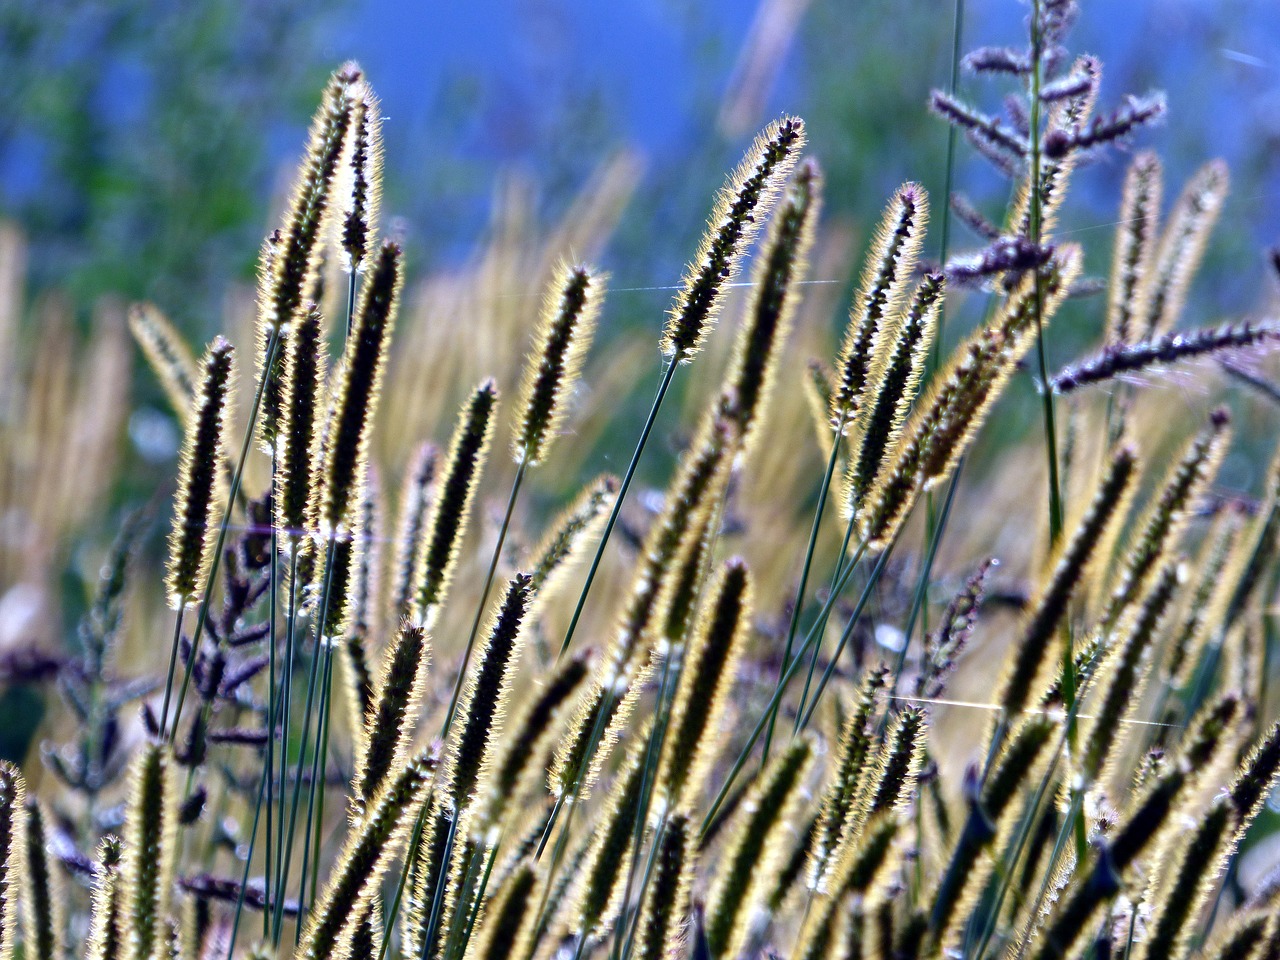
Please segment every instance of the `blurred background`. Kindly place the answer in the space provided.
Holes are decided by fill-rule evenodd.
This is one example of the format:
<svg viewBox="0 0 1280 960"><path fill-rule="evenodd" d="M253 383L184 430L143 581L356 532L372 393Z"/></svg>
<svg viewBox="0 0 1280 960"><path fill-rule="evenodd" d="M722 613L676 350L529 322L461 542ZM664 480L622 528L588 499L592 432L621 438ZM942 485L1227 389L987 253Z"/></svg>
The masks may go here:
<svg viewBox="0 0 1280 960"><path fill-rule="evenodd" d="M358 59L384 103L386 162L383 226L406 241L411 285L395 363L392 414L379 429L380 459L391 487L414 441L446 435L459 395L482 375L515 370L550 262L564 253L590 258L612 273L611 293L572 452L533 500L545 506L628 451L657 372L656 333L684 261L692 252L715 190L758 128L783 111L802 115L828 181L826 212L793 364L829 352L870 224L899 182L921 179L941 208L948 128L924 109L929 89L948 84L953 34L952 3L891 0L476 0L455 4L367 0L43 0L0 0L0 222L0 600L0 650L72 635L124 510L145 503L165 515L179 436L177 421L124 331L124 306L142 298L158 304L194 346L227 329L247 345L260 240L274 225L324 79L343 59ZM1127 148L1156 147L1166 163L1166 207L1191 172L1214 156L1229 162L1233 186L1184 319L1190 325L1270 308L1276 284L1263 252L1280 241L1280 8L1271 0L1086 0L1070 46L1103 60L1102 108L1156 87L1168 92L1169 120ZM1089 272L1105 276L1126 157L1112 150L1077 173L1057 237L1084 242ZM1023 41L1026 6L1015 0L965 0L961 48ZM993 217L1004 207L1009 188L960 143L954 184ZM40 713L32 693L13 689L0 706L0 755L20 754ZM1051 341L1056 365L1097 342L1101 311L1088 305L1067 310ZM1009 444L1039 428L1036 404L1009 404L987 444ZM803 491L774 526L758 520L757 538L802 538ZM962 75L960 91L994 113L1008 87ZM818 461L815 443L788 476L776 489L805 491ZM650 483L659 479L680 434L672 425L664 447L645 466ZM1246 457L1225 471L1223 482L1249 488L1257 465ZM981 304L958 299L947 337L957 338ZM429 362L466 341L465 360L445 370ZM785 587L792 550L779 549L776 583ZM955 228L951 251L979 243ZM1272 418L1241 428L1273 437ZM1195 395L1172 410L1193 415ZM155 553L164 524L152 523Z"/></svg>

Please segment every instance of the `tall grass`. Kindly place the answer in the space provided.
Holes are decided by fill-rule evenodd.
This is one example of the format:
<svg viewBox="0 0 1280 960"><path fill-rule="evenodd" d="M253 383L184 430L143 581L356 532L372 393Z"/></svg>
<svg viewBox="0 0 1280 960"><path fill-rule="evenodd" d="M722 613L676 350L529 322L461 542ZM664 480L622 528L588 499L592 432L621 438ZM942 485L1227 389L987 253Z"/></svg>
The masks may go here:
<svg viewBox="0 0 1280 960"><path fill-rule="evenodd" d="M809 256L818 257L822 178L797 117L768 124L712 203L706 234L649 349L661 384L644 424L612 424L637 440L623 476L591 476L592 421L608 423L618 359L635 366L624 335L590 358L593 331L617 318L599 270L559 259L575 237L566 227L524 287L544 291L541 311L521 303L502 343L432 334L450 349L402 351L398 338L420 336L400 245L380 238L381 123L376 98L357 65L343 65L324 92L284 221L264 245L252 371L219 336L199 359L154 305L137 305L130 324L185 433L165 578L133 557L145 516L127 522L80 632L84 656L3 654L9 683L57 680L63 708L47 722L43 763L0 767L0 958L298 957L545 960L701 958L1280 957L1277 883L1240 868L1242 850L1266 858L1260 815L1280 773L1280 726L1269 690L1280 551L1280 457L1254 499L1218 485L1224 457L1245 464L1260 444L1223 409L1169 423L1162 370L1185 366L1208 400L1239 406L1204 360L1257 355L1280 331L1268 317L1186 329L1180 318L1226 190L1226 170L1210 162L1162 218L1162 166L1150 151L1130 161L1105 297L1081 276L1084 250L1054 237L1075 168L1164 112L1159 96L1131 97L1103 112L1098 62L1064 55L1074 3L1032 0L1025 46L975 50L963 66L1014 87L1001 117L939 90L930 106L1012 183L1009 210L991 219L960 200L954 210L984 246L936 264L923 262L930 197L913 181L890 196L836 351L802 311ZM626 499L654 431L678 433L667 401L677 372L696 363L698 412L665 490ZM960 469L1022 378L1041 391L1036 449L997 443L976 485ZM1066 314L1097 332L1098 351L1051 373L1054 332ZM938 333L944 314L963 298L984 304L983 317L947 354ZM407 450L388 449L427 398L436 427ZM793 354L800 338L828 352L802 373ZM743 300L727 295L763 236ZM510 428L511 461L488 456L495 433ZM407 464L391 511L382 479ZM171 642L154 602L161 592L176 623ZM231 389L236 364L252 399L246 411ZM543 507L568 489L564 512L546 522ZM477 356L494 367L470 380Z"/></svg>

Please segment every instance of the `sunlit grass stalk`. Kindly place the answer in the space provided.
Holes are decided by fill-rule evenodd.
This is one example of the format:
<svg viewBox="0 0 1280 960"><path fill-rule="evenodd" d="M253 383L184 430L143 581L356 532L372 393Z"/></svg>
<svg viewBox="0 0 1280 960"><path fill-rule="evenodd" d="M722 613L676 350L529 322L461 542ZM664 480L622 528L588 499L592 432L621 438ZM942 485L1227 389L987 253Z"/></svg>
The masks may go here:
<svg viewBox="0 0 1280 960"><path fill-rule="evenodd" d="M498 535L478 603L444 720L438 737L442 740L447 740L462 692L467 669L482 620L485 607L492 585L518 497L529 463L528 459L522 459L518 465L499 530Z"/></svg>

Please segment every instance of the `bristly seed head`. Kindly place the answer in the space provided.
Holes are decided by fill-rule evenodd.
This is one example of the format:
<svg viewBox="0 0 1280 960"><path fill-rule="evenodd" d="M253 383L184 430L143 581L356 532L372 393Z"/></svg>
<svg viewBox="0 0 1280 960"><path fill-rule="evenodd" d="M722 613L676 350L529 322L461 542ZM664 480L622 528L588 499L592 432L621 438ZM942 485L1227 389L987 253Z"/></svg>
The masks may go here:
<svg viewBox="0 0 1280 960"><path fill-rule="evenodd" d="M311 493L320 407L320 394L326 380L323 320L318 310L312 305L292 328L285 348L281 426L276 439L276 486L274 500L276 524L289 544L294 544L306 534L307 501Z"/></svg>
<svg viewBox="0 0 1280 960"><path fill-rule="evenodd" d="M325 433L323 483L319 492L316 513L321 534L332 535L350 527L360 502L371 434L403 280L402 252L398 244L387 242L382 246L372 272L361 292L346 349L336 375L336 384Z"/></svg>
<svg viewBox="0 0 1280 960"><path fill-rule="evenodd" d="M345 168L349 178L349 188L341 198L343 207L339 238L345 269L361 273L373 253L372 245L376 232L381 195L383 159L382 120L379 101L366 82L360 82L352 89L352 109Z"/></svg>
<svg viewBox="0 0 1280 960"><path fill-rule="evenodd" d="M477 387L461 413L452 438L444 469L429 518L415 547L415 560L410 612L416 622L429 625L445 600L456 564L459 547L488 452L498 399L497 387L492 380L486 380Z"/></svg>
<svg viewBox="0 0 1280 960"><path fill-rule="evenodd" d="M201 362L201 382L181 455L172 534L169 541L169 559L166 586L170 606L177 611L202 594L207 580L223 505L222 489L227 422L234 382L234 350L224 338L216 337Z"/></svg>
<svg viewBox="0 0 1280 960"><path fill-rule="evenodd" d="M719 403L721 413L737 422L743 451L749 447L773 384L779 359L801 297L798 287L807 272L807 259L821 205L822 176L816 160L805 159L793 174L771 223L753 275L746 322L736 338L731 372L727 376Z"/></svg>
<svg viewBox="0 0 1280 960"><path fill-rule="evenodd" d="M312 290L319 272L321 239L324 225L329 219L330 195L349 133L354 103L354 89L361 78L359 66L349 62L332 75L310 129L307 151L300 169L284 225L261 280L259 298L260 325L269 330L287 329L307 299L312 297Z"/></svg>
<svg viewBox="0 0 1280 960"><path fill-rule="evenodd" d="M538 464L545 458L547 449L558 434L565 414L566 399L573 389L592 338L597 317L604 297L606 276L586 266L566 266L557 270L554 281L549 285L536 336L536 349L530 352L525 373L521 407L522 416L513 439L512 449L517 463Z"/></svg>
<svg viewBox="0 0 1280 960"><path fill-rule="evenodd" d="M833 426L843 431L862 404L864 391L885 363L898 333L899 307L923 243L929 214L928 195L919 183L906 183L897 190L884 211L865 261L860 287L852 307L838 362L837 381L832 397L830 414Z"/></svg>
<svg viewBox="0 0 1280 960"><path fill-rule="evenodd" d="M770 124L760 135L717 196L716 204L697 254L686 268L682 289L668 315L661 344L662 353L673 362L690 362L701 348L722 307L725 288L735 280L746 251L795 164L805 141L804 122L796 117L784 117Z"/></svg>

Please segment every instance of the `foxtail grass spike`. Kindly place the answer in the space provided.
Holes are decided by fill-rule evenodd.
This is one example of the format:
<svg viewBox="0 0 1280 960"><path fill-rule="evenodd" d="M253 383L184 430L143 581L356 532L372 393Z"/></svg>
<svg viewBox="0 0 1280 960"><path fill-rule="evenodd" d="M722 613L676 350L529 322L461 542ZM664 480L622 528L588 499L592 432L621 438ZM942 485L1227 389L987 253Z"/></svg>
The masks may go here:
<svg viewBox="0 0 1280 960"><path fill-rule="evenodd" d="M530 588L534 598L527 619L535 620L538 611L545 608L593 541L598 537L619 488L618 478L606 473L586 486L576 499L548 525L546 536L529 553L527 566L531 579Z"/></svg>
<svg viewBox="0 0 1280 960"><path fill-rule="evenodd" d="M372 257L381 197L383 160L382 119L379 101L365 81L354 86L351 92L352 103L347 142L346 171L349 177L350 189L341 199L341 219L339 223L339 241L346 270L357 273L361 272Z"/></svg>
<svg viewBox="0 0 1280 960"><path fill-rule="evenodd" d="M438 448L430 442L423 442L416 447L406 469L399 493L398 514L391 593L391 612L397 619L410 615L417 549L423 533L431 504L431 491L436 474L439 456Z"/></svg>
<svg viewBox="0 0 1280 960"><path fill-rule="evenodd" d="M26 829L26 791L25 782L17 768L6 761L0 761L0 960L12 960L19 930L19 901L30 894L22 894L24 868L23 864L24 848L27 842Z"/></svg>
<svg viewBox="0 0 1280 960"><path fill-rule="evenodd" d="M128 318L130 330L159 381L167 400L180 421L184 422L190 417L199 379L201 375L192 351L167 318L153 303L138 303L130 308Z"/></svg>
<svg viewBox="0 0 1280 960"><path fill-rule="evenodd" d="M365 476L364 495L360 504L356 528L358 532L354 566L351 575L349 637L360 643L367 643L370 637L379 635L381 626L381 592L383 573L384 513L380 476L371 465Z"/></svg>
<svg viewBox="0 0 1280 960"><path fill-rule="evenodd" d="M780 356L791 329L793 318L801 298L798 287L807 273L807 260L821 205L822 176L816 161L807 158L798 166L771 221L763 247L752 276L751 294L745 311L746 321L735 341L732 365L720 398L720 411L736 423L744 452L751 445L774 382Z"/></svg>
<svg viewBox="0 0 1280 960"><path fill-rule="evenodd" d="M784 117L770 124L758 137L719 193L698 251L685 270L681 290L667 316L661 346L663 354L672 361L689 362L701 348L722 307L726 287L733 283L760 224L765 221L782 187L794 167L805 142L804 122L796 117Z"/></svg>
<svg viewBox="0 0 1280 960"><path fill-rule="evenodd" d="M877 707L877 696L885 686L889 671L888 667L880 666L865 673L858 687L857 695L842 726L830 782L823 795L821 810L815 830L808 881L810 889L824 891L823 881L844 830L860 788L868 779L867 772L872 746L871 718Z"/></svg>
<svg viewBox="0 0 1280 960"><path fill-rule="evenodd" d="M807 736L800 736L775 758L752 787L737 812L734 831L727 841L707 902L706 937L713 957L736 956L751 936L758 906L769 893L769 885L779 861L785 855L786 827L797 818L799 801L813 754L813 743Z"/></svg>
<svg viewBox="0 0 1280 960"><path fill-rule="evenodd" d="M1171 470L1158 496L1129 546L1114 589L1102 618L1104 628L1110 627L1146 586L1169 546L1177 540L1190 514L1196 507L1198 498L1212 481L1230 438L1229 414L1224 407L1212 413L1209 425L1192 440L1184 454Z"/></svg>
<svg viewBox="0 0 1280 960"><path fill-rule="evenodd" d="M628 761L609 792L608 799L593 829L586 859L577 872L578 879L562 913L561 923L566 932L589 942L605 937L622 909L622 895L633 852L631 841L635 805L639 802L644 768L644 750L637 750ZM636 742L644 742L642 735Z"/></svg>
<svg viewBox="0 0 1280 960"><path fill-rule="evenodd" d="M830 413L833 425L846 425L862 405L864 390L883 367L897 334L897 314L921 248L928 219L928 196L921 185L907 182L896 192L883 214L865 262L860 286L853 305L840 354Z"/></svg>
<svg viewBox="0 0 1280 960"><path fill-rule="evenodd" d="M24 960L63 960L65 951L64 938L64 914L65 906L61 883L54 871L49 848L51 832L44 807L34 798L27 798L24 823L23 850L19 860L23 868L22 881L19 886L24 922ZM131 960L137 954L131 950L128 955Z"/></svg>
<svg viewBox="0 0 1280 960"><path fill-rule="evenodd" d="M458 732L451 749L452 762L448 781L451 801L459 811L470 808L484 782L491 774L516 668L523 646L522 625L530 598L530 576L518 573L510 582L500 607L489 625L488 638L460 701L458 712Z"/></svg>
<svg viewBox="0 0 1280 960"><path fill-rule="evenodd" d="M234 382L234 350L225 339L216 337L201 362L201 381L180 459L178 488L175 499L173 529L169 542L169 556L166 588L170 607L179 611L203 594L212 561L223 504L222 488L226 433Z"/></svg>
<svg viewBox="0 0 1280 960"><path fill-rule="evenodd" d="M487 457L499 392L492 380L485 380L472 394L461 414L451 442L430 514L417 545L410 610L415 621L429 626L445 600L457 562L459 546L466 527L477 485Z"/></svg>
<svg viewBox="0 0 1280 960"><path fill-rule="evenodd" d="M969 783L967 817L932 899L930 929L944 943L953 943L960 933L958 926L964 923L985 886L994 864L984 854L999 838L1012 833L1017 812L1017 800L1032 782L1045 749L1054 733L1054 724L1046 717L1033 717L1019 724L1012 732L990 775L978 789L976 783Z"/></svg>
<svg viewBox="0 0 1280 960"><path fill-rule="evenodd" d="M1236 820L1246 826L1257 817L1280 776L1280 724L1274 724L1265 735L1250 751L1238 769L1228 791L1228 799L1234 809Z"/></svg>
<svg viewBox="0 0 1280 960"><path fill-rule="evenodd" d="M720 732L727 709L738 662L748 635L751 618L751 581L745 562L736 558L728 561L709 591L682 669L655 782L657 793L667 808L675 808L683 798L692 804L698 797L721 747Z"/></svg>
<svg viewBox="0 0 1280 960"><path fill-rule="evenodd" d="M963 589L955 595L943 612L937 629L926 636L921 670L915 682L915 694L920 697L935 699L942 696L949 675L955 668L960 655L969 642L982 607L987 576L995 561L988 559L981 564L978 570L967 580Z"/></svg>
<svg viewBox="0 0 1280 960"><path fill-rule="evenodd" d="M896 448L889 454L874 486L857 513L860 533L871 549L881 551L892 541L922 492L947 480L1003 390L1015 366L1034 343L1037 330L1050 320L1080 268L1080 249L1064 245L1041 270L1024 278L1007 298L991 325L976 332L957 349L949 366L941 371L903 430Z"/></svg>
<svg viewBox="0 0 1280 960"><path fill-rule="evenodd" d="M1222 160L1214 160L1202 167L1188 182L1170 214L1162 235L1145 298L1146 316L1141 332L1142 340L1149 340L1169 332L1176 324L1181 313L1190 283L1202 259L1209 235L1215 225L1225 199L1229 182L1227 167Z"/></svg>
<svg viewBox="0 0 1280 960"><path fill-rule="evenodd" d="M1230 845L1235 813L1229 804L1218 801L1202 816L1175 858L1163 865L1153 898L1153 916L1149 922L1148 935L1143 939L1138 957L1146 959L1185 957L1189 951L1191 937L1205 902L1217 880Z"/></svg>
<svg viewBox="0 0 1280 960"><path fill-rule="evenodd" d="M384 929L383 913L381 897L375 894L369 898L355 924L348 926L337 955L349 957L355 960L366 958L373 960L381 954Z"/></svg>
<svg viewBox="0 0 1280 960"><path fill-rule="evenodd" d="M516 802L524 789L530 772L540 782L545 765L539 762L542 751L549 750L545 745L554 735L571 698L588 677L588 664L584 655L575 655L564 660L545 682L539 694L510 727L510 740L504 745L501 760L496 766L491 786L490 818L495 819L508 804Z"/></svg>
<svg viewBox="0 0 1280 960"><path fill-rule="evenodd" d="M916 395L941 309L945 290L945 278L939 274L928 274L920 281L902 319L900 328L891 344L886 344L886 356L869 389L863 412L856 418L851 442L850 467L845 490L845 516L851 516L880 473L886 452L896 446L905 420Z"/></svg>
<svg viewBox="0 0 1280 960"><path fill-rule="evenodd" d="M1016 644L996 702L1000 703L1007 718L1014 718L1021 713L1036 693L1035 682L1049 656L1050 648L1072 597L1081 586L1097 545L1104 538L1107 528L1118 520L1137 472L1137 458L1131 449L1122 446L1113 455L1088 511L1066 543L1045 587L1033 606L1031 615Z"/></svg>
<svg viewBox="0 0 1280 960"><path fill-rule="evenodd" d="M895 715L876 759L873 788L868 791L864 817L868 819L878 813L904 808L910 803L923 755L926 717L922 708L910 707Z"/></svg>
<svg viewBox="0 0 1280 960"><path fill-rule="evenodd" d="M536 347L530 353L524 376L520 408L521 414L512 443L512 449L517 463L535 465L543 461L550 446L561 430L568 396L572 393L594 333L595 324L605 293L606 277L587 266L567 266L557 269L555 280L548 290L535 336Z"/></svg>
<svg viewBox="0 0 1280 960"><path fill-rule="evenodd" d="M699 514L708 509L714 499L713 492L725 466L733 461L737 438L732 425L720 417L706 425L682 457L677 473L668 490L663 510L646 538L633 580L630 594L618 625L612 656L617 663L630 662L643 648L641 641L657 618L669 579L682 543Z"/></svg>
<svg viewBox="0 0 1280 960"><path fill-rule="evenodd" d="M259 296L259 314L262 326L273 331L285 329L292 323L303 304L311 295L319 274L320 250L325 225L331 216L331 193L349 134L357 87L362 73L355 63L347 63L334 73L326 87L320 107L312 120L306 153L296 180L283 227L261 281Z"/></svg>
<svg viewBox="0 0 1280 960"><path fill-rule="evenodd" d="M1107 342L1111 344L1130 343L1139 333L1139 327L1146 324L1147 303L1150 292L1149 282L1154 268L1162 193L1162 166L1154 152L1144 151L1136 156L1130 165L1125 180L1112 263L1107 314Z"/></svg>
<svg viewBox="0 0 1280 960"><path fill-rule="evenodd" d="M291 330L284 350L283 394L276 452L275 520L288 545L294 545L306 534L307 501L314 484L313 473L317 434L321 415L320 394L326 380L323 319L315 307L304 312Z"/></svg>
<svg viewBox="0 0 1280 960"><path fill-rule="evenodd" d="M360 826L349 838L336 860L324 890L306 919L296 956L309 960L321 960L330 956L346 924L358 921L360 909L377 889L382 878L407 841L435 767L435 758L429 753L421 753L394 773L368 807L368 811Z"/></svg>
<svg viewBox="0 0 1280 960"><path fill-rule="evenodd" d="M123 960L126 950L120 933L124 922L122 879L121 875L122 845L118 838L109 835L101 841L98 848L97 869L93 892L87 947L88 960Z"/></svg>
<svg viewBox="0 0 1280 960"><path fill-rule="evenodd" d="M533 864L526 861L519 864L485 907L477 929L466 950L466 960L519 960L531 956L534 948L533 929L537 921L537 895L539 876Z"/></svg>
<svg viewBox="0 0 1280 960"><path fill-rule="evenodd" d="M398 244L387 242L382 247L362 288L344 355L335 375L333 398L325 433L324 472L316 510L322 533L329 535L346 530L352 526L363 492L361 486L368 459L368 449L403 279L402 253Z"/></svg>
<svg viewBox="0 0 1280 960"><path fill-rule="evenodd" d="M678 813L666 819L654 860L653 873L640 905L632 956L637 960L664 960L679 954L685 942L685 930L690 910L690 896L696 860L696 828L687 814Z"/></svg>
<svg viewBox="0 0 1280 960"><path fill-rule="evenodd" d="M353 803L361 810L377 793L388 774L402 767L411 754L416 721L426 686L429 661L429 644L423 629L406 621L401 624L396 636L386 651L376 687L376 696L370 712L365 717L365 749L358 762L352 797Z"/></svg>
<svg viewBox="0 0 1280 960"><path fill-rule="evenodd" d="M1154 643L1179 581L1176 562L1169 562L1157 573L1150 589L1134 613L1133 620L1117 647L1101 697L1093 711L1092 729L1082 753L1081 768L1087 782L1098 775L1119 738L1119 726L1127 711L1141 699L1149 666L1148 650Z"/></svg>
<svg viewBox="0 0 1280 960"><path fill-rule="evenodd" d="M149 744L136 762L131 775L131 792L125 814L123 859L121 867L124 896L123 939L130 960L148 960L164 939L164 922L169 914L178 843L176 795L172 755L159 744Z"/></svg>
<svg viewBox="0 0 1280 960"><path fill-rule="evenodd" d="M571 802L587 798L613 748L630 720L642 691L654 673L652 662L631 662L620 665L607 659L598 667L590 685L580 697L555 753L548 775L548 787L553 796Z"/></svg>
<svg viewBox="0 0 1280 960"><path fill-rule="evenodd" d="M1166 831L1183 794L1204 770L1213 765L1232 741L1230 727L1239 712L1239 698L1228 694L1215 702L1196 719L1179 762L1153 783L1119 825L1113 829L1106 844L1085 869L1081 878L1055 910L1052 918L1038 938L1033 960L1057 960L1066 955L1084 932L1092 929L1092 922L1102 904L1120 889L1120 881L1134 862Z"/></svg>

